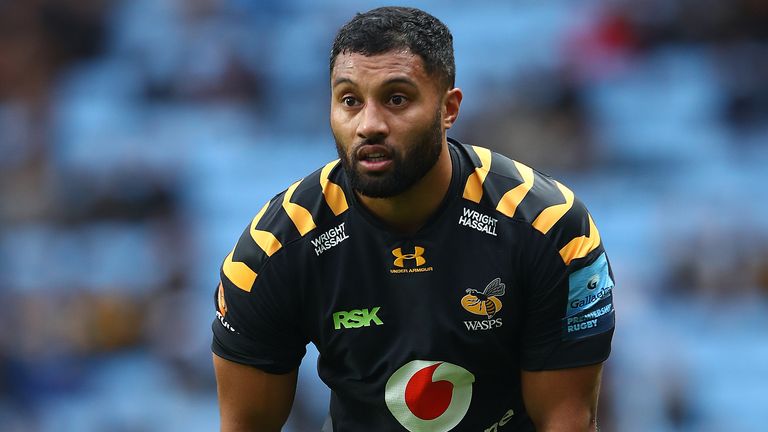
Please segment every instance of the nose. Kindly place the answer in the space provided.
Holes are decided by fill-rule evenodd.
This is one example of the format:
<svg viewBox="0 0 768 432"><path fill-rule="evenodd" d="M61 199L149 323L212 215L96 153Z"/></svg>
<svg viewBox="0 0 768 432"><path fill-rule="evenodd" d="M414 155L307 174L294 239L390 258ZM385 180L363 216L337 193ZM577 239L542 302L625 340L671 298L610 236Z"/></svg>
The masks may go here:
<svg viewBox="0 0 768 432"><path fill-rule="evenodd" d="M368 102L362 109L359 115L359 121L357 129L357 136L360 138L371 141L377 141L389 135L389 131L383 108L376 104Z"/></svg>

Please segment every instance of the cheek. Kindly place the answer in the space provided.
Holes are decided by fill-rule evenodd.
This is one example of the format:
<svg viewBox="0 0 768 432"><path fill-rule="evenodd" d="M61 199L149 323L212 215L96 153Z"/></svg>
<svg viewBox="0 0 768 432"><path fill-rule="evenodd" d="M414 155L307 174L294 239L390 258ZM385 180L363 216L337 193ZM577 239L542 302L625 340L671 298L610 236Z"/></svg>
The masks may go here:
<svg viewBox="0 0 768 432"><path fill-rule="evenodd" d="M334 135L338 138L347 138L350 134L355 135L355 129L353 119L347 114L342 112L338 112L338 110L332 110L330 117L330 125Z"/></svg>
<svg viewBox="0 0 768 432"><path fill-rule="evenodd" d="M330 126L332 134L336 144L337 149L342 150L346 153L354 141L354 132L350 135L349 121L340 121L332 115L331 116Z"/></svg>
<svg viewBox="0 0 768 432"><path fill-rule="evenodd" d="M404 133L411 134L422 132L433 126L435 119L435 110L424 108L417 110L411 110L397 117L392 123L394 128Z"/></svg>
<svg viewBox="0 0 768 432"><path fill-rule="evenodd" d="M418 146L425 135L431 134L435 124L434 115L427 115L421 114L417 116L405 116L399 119L397 123L391 126L391 134L396 137L401 141L407 143L409 147L414 146ZM411 152L413 149L409 149Z"/></svg>

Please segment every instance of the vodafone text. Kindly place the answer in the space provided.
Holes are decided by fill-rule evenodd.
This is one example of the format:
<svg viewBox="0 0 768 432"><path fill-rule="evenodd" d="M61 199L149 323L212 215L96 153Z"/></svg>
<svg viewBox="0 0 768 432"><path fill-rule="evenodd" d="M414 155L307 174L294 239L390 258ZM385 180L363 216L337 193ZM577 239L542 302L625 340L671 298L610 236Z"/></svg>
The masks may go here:
<svg viewBox="0 0 768 432"><path fill-rule="evenodd" d="M498 432L499 428L505 426L514 415L514 410L510 408L503 416L500 420L492 425L488 428L483 431L485 432Z"/></svg>

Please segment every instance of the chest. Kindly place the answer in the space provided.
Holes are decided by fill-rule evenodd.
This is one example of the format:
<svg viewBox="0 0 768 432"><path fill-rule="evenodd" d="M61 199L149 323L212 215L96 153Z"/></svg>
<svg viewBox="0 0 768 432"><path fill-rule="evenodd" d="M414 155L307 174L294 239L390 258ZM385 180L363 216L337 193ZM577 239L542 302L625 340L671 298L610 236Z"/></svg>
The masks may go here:
<svg viewBox="0 0 768 432"><path fill-rule="evenodd" d="M351 230L344 232L348 237L322 259L314 260L306 273L314 276L305 281L306 309L315 311L308 326L313 341L324 358L335 363L361 366L381 363L383 358L394 364L400 364L413 358L432 358L486 367L487 357L506 357L506 364L516 359L515 344L520 324L520 306L522 301L521 270L517 262L513 239L503 238L476 229L454 230L448 235L407 239L385 238Z"/></svg>

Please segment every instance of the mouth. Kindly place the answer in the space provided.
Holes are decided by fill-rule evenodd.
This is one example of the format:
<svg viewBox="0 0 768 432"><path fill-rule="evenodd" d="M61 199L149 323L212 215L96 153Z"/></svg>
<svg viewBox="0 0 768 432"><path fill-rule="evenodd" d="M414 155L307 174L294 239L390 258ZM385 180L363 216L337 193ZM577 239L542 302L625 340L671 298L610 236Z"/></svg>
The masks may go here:
<svg viewBox="0 0 768 432"><path fill-rule="evenodd" d="M356 152L356 158L360 166L366 171L370 173L376 173L386 171L392 164L392 155L390 150L384 145L372 144L364 144Z"/></svg>

